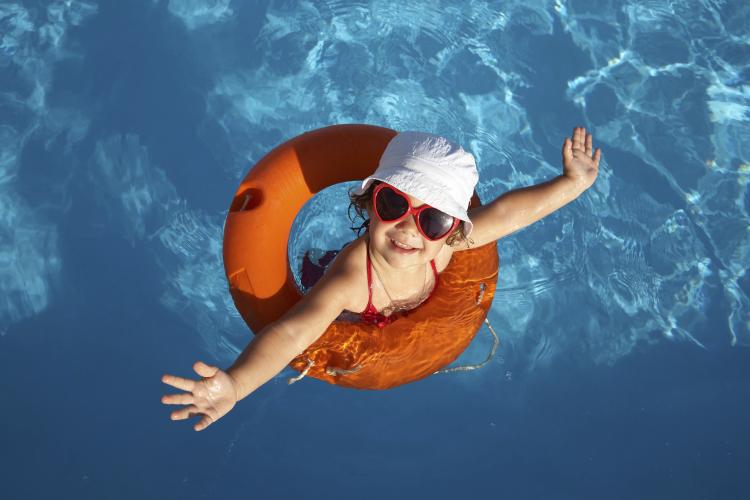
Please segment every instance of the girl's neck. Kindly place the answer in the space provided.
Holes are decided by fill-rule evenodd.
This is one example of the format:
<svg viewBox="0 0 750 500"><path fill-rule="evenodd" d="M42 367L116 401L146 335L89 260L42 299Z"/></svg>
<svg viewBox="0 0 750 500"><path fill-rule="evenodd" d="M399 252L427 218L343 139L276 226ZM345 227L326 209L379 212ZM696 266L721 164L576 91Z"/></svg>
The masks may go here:
<svg viewBox="0 0 750 500"><path fill-rule="evenodd" d="M388 264L385 258L381 255L375 252L371 244L369 232L366 237L366 242L372 264L377 270L381 278L387 281L388 285L392 283L397 286L400 283L410 283L418 280L422 281L425 271L425 263L417 264L404 268L394 268Z"/></svg>

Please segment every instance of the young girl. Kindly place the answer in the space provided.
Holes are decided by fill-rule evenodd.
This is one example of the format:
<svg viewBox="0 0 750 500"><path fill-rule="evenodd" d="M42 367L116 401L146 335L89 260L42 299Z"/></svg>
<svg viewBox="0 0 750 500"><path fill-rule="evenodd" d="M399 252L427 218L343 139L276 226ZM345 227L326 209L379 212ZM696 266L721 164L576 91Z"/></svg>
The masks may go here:
<svg viewBox="0 0 750 500"><path fill-rule="evenodd" d="M366 233L344 247L308 293L278 320L262 329L227 371L197 361L193 369L203 379L194 380L168 375L162 377L163 382L186 392L161 397L164 404L186 405L170 415L173 421L202 416L193 429L201 431L229 412L235 404L273 377L323 334L329 325L339 317L355 315L361 320L384 326L394 311L413 309L426 300L438 285L439 275L448 265L454 253L490 243L533 223L574 200L595 182L602 150L593 151L592 136L583 128L575 128L572 137L565 139L562 150L564 174L539 185L513 190L482 206L467 211L478 176L473 156L445 138L420 132L401 132L390 141L375 172L351 195L353 205L359 214L367 213Z"/></svg>

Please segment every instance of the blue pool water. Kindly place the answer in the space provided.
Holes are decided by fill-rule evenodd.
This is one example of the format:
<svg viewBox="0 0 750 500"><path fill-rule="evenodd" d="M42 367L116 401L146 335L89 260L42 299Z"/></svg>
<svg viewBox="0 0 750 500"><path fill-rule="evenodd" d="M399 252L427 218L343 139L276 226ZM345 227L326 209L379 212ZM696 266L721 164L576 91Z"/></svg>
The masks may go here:
<svg viewBox="0 0 750 500"><path fill-rule="evenodd" d="M284 498L739 499L748 498L750 382L750 8L745 1L481 1L401 2L173 0L91 1L0 2L0 467L2 498ZM196 378L190 367L197 359L227 367L251 336L232 304L221 263L222 228L230 198L248 168L274 146L307 130L337 123L364 123L445 134L475 154L480 171L479 194L484 201L561 174L560 144L576 124L588 127L604 154L597 183L579 199L541 221L500 241L501 277L489 317L502 343L492 363L480 371L437 376L383 393L346 390L308 378L289 387L287 370L239 404L228 416L199 434L186 422L172 422L160 397L173 391L159 381L163 372ZM296 222L289 257L296 263L306 248L338 248L350 238L345 185L313 199ZM458 362L479 362L493 345L485 328Z"/></svg>

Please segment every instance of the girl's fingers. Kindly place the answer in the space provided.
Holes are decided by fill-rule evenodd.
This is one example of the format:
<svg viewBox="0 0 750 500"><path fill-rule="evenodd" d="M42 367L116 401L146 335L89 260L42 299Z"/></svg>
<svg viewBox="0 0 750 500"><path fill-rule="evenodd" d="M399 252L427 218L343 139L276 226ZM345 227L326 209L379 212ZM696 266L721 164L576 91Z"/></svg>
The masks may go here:
<svg viewBox="0 0 750 500"><path fill-rule="evenodd" d="M185 405L189 405L195 403L194 397L190 394L185 393L181 394L164 395L161 400L162 403L167 404L175 405L176 404Z"/></svg>
<svg viewBox="0 0 750 500"><path fill-rule="evenodd" d="M570 138L566 138L563 145L562 152L563 157L565 161L570 161L572 158L572 142Z"/></svg>
<svg viewBox="0 0 750 500"><path fill-rule="evenodd" d="M595 164L598 169L599 162L601 157L601 150L599 147L596 151L594 158Z"/></svg>
<svg viewBox="0 0 750 500"><path fill-rule="evenodd" d="M167 374L162 377L162 382L164 383L185 391L192 392L195 385L195 381Z"/></svg>
<svg viewBox="0 0 750 500"><path fill-rule="evenodd" d="M593 139L592 134L587 134L586 137L585 151L588 156L592 156L593 144Z"/></svg>
<svg viewBox="0 0 750 500"><path fill-rule="evenodd" d="M572 137L572 150L578 150L585 151L585 147L586 135L585 128L579 127L575 127Z"/></svg>
<svg viewBox="0 0 750 500"><path fill-rule="evenodd" d="M198 360L193 367L194 371L202 377L212 377L218 372L218 368L214 366L210 366Z"/></svg>
<svg viewBox="0 0 750 500"><path fill-rule="evenodd" d="M176 411L171 414L171 420L183 420L188 418L194 415L200 414L200 413L197 407L193 405L184 408Z"/></svg>
<svg viewBox="0 0 750 500"><path fill-rule="evenodd" d="M204 429L213 423L215 421L208 415L204 415L198 423L194 426L194 430L196 431L200 431Z"/></svg>

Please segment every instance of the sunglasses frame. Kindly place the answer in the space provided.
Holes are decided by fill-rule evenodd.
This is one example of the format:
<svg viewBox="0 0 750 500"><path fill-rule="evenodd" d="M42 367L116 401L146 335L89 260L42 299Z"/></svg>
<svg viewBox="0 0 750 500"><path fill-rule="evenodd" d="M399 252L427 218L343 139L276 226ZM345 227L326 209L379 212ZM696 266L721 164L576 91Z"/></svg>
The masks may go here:
<svg viewBox="0 0 750 500"><path fill-rule="evenodd" d="M426 235L422 228L419 219L419 214L423 211L431 208L440 211L425 203L421 207L415 208L411 205L408 195L389 184L382 182L373 190L372 201L372 205L373 211L378 219L382 222L387 223L395 223L400 221L409 215L414 215L415 224L418 230L423 237L430 241L438 241L450 235L458 225L460 220L452 215L453 223L446 233L438 238L432 238ZM397 218L392 220L385 220L381 217L377 208L376 200L379 192L384 188L389 188L406 200L408 207L404 214Z"/></svg>

